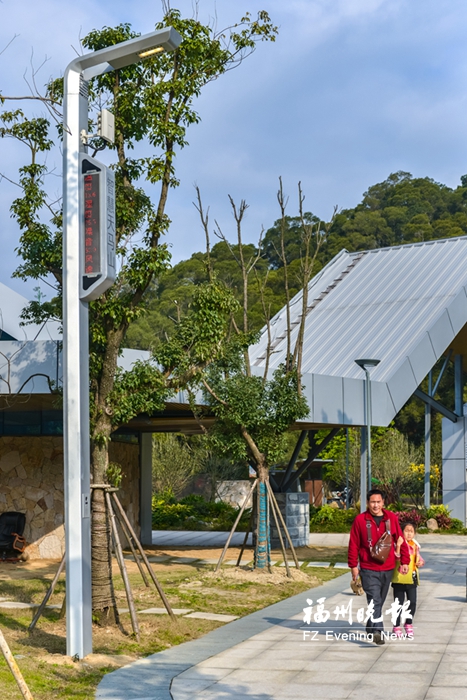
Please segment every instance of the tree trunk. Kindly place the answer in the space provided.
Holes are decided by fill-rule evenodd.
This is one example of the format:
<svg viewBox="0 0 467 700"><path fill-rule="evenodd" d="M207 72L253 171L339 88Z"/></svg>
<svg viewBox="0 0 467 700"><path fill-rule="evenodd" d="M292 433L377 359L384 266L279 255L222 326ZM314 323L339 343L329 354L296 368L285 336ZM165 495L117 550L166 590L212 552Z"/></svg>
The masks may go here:
<svg viewBox="0 0 467 700"><path fill-rule="evenodd" d="M96 488L92 490L91 556L92 590L92 604L94 620L102 624L118 624L118 614L112 578L112 556L109 517L107 511L104 490ZM98 427L101 438L98 442L94 441L92 448L91 460L93 469L93 484L102 484L106 482L106 472L108 465L108 444L111 430L110 421L106 416L100 423Z"/></svg>
<svg viewBox="0 0 467 700"><path fill-rule="evenodd" d="M259 479L257 490L257 512L256 535L255 560L254 562L255 568L262 569L268 567L270 560L270 530L269 523L268 502L267 483L269 480L269 471L263 458L257 466L257 471Z"/></svg>

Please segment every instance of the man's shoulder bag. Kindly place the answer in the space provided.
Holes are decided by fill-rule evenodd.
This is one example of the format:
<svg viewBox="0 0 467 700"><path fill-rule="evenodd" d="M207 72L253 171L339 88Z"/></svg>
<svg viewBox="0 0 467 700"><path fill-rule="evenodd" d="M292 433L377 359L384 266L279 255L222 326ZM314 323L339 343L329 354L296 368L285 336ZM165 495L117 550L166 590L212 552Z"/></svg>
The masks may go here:
<svg viewBox="0 0 467 700"><path fill-rule="evenodd" d="M390 529L390 519L385 520L386 530L374 545L372 544L371 529L371 522L368 520L366 521L368 542L371 557L376 561L382 564L386 562L390 551L394 544Z"/></svg>

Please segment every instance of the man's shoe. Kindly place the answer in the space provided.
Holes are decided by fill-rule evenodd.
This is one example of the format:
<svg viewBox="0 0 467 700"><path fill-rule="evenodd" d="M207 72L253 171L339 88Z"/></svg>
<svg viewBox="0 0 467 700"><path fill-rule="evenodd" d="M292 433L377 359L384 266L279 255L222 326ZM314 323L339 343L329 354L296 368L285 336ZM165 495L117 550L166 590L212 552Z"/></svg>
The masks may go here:
<svg viewBox="0 0 467 700"><path fill-rule="evenodd" d="M385 644L385 641L380 631L376 631L373 635L373 639L376 645L381 645Z"/></svg>

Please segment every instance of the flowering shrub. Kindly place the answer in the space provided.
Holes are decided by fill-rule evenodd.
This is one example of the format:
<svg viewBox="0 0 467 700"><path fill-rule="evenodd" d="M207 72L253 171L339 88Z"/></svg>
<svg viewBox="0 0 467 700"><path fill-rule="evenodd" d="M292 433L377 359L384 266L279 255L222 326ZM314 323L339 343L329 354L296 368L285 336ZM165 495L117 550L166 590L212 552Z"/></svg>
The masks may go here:
<svg viewBox="0 0 467 700"><path fill-rule="evenodd" d="M427 519L425 514L419 510L413 509L409 511L400 511L395 513L398 518L401 527L408 522L412 522L415 526L416 529L425 524Z"/></svg>

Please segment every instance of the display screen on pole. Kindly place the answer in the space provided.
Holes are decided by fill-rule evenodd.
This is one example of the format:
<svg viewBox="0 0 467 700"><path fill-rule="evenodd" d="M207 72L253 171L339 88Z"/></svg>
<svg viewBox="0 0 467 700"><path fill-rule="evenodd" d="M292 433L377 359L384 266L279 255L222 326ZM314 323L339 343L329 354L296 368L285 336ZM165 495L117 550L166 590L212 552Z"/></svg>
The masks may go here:
<svg viewBox="0 0 467 700"><path fill-rule="evenodd" d="M88 173L84 175L84 271L86 275L101 274L100 226L100 178L99 173Z"/></svg>
<svg viewBox="0 0 467 700"><path fill-rule="evenodd" d="M82 153L80 157L81 166L80 203L81 280L80 299L87 301L95 300L112 285L116 277L116 228L115 205L115 177L113 171L89 155Z"/></svg>

